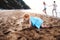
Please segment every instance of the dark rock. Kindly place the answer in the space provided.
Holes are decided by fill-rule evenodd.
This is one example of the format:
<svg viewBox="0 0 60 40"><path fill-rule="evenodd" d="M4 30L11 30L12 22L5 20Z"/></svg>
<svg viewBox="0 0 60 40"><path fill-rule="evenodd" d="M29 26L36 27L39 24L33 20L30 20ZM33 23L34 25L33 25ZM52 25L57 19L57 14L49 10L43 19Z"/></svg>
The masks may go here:
<svg viewBox="0 0 60 40"><path fill-rule="evenodd" d="M60 35L55 35L54 38L55 36L56 40L60 40Z"/></svg>
<svg viewBox="0 0 60 40"><path fill-rule="evenodd" d="M23 0L0 0L0 9L30 9L30 7L28 5L27 6Z"/></svg>

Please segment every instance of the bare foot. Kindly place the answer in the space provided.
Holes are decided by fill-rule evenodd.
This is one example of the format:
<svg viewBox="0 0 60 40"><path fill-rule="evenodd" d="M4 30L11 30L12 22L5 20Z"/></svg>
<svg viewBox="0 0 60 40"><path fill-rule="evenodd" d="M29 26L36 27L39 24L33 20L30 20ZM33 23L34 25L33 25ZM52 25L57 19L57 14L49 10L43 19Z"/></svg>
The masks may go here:
<svg viewBox="0 0 60 40"><path fill-rule="evenodd" d="M42 28L49 28L50 26L46 24L42 24Z"/></svg>

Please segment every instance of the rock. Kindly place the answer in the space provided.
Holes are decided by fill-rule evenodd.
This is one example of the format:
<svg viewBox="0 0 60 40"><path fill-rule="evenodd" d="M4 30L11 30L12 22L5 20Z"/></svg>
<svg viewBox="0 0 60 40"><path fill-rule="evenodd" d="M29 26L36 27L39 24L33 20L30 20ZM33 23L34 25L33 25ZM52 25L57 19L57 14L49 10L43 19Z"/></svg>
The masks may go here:
<svg viewBox="0 0 60 40"><path fill-rule="evenodd" d="M27 6L23 0L0 0L0 9L30 9L30 7L28 5Z"/></svg>

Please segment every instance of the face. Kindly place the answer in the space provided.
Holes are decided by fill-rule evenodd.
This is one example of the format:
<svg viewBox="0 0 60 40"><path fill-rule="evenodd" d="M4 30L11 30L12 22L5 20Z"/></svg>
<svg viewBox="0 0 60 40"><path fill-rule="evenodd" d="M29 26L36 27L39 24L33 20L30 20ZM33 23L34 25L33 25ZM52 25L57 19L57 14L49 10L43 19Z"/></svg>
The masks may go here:
<svg viewBox="0 0 60 40"><path fill-rule="evenodd" d="M28 18L24 18L25 21L26 19L26 21L30 19Z"/></svg>

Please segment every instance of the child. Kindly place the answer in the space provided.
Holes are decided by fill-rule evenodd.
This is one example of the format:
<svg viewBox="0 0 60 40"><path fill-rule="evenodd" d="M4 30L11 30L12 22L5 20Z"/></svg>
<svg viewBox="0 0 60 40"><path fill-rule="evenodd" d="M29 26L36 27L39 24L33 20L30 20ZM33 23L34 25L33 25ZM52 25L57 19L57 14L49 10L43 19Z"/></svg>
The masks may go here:
<svg viewBox="0 0 60 40"><path fill-rule="evenodd" d="M47 3L43 2L44 7L43 11L47 16L46 9L46 4Z"/></svg>
<svg viewBox="0 0 60 40"><path fill-rule="evenodd" d="M52 11L53 17L54 15L53 13L55 10L56 16L57 17L56 7L57 7L55 0L54 2Z"/></svg>
<svg viewBox="0 0 60 40"><path fill-rule="evenodd" d="M42 19L35 17L28 15L30 14L26 14L22 17L24 18L24 22L30 24L29 26L31 27L32 26L37 28L40 29L40 27L44 28L45 27L47 28L50 27L43 23L44 21Z"/></svg>

